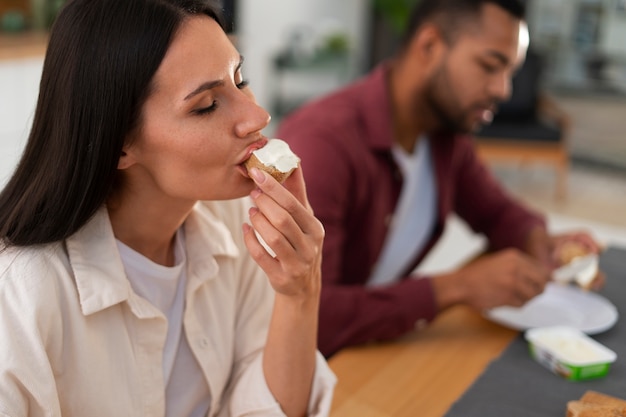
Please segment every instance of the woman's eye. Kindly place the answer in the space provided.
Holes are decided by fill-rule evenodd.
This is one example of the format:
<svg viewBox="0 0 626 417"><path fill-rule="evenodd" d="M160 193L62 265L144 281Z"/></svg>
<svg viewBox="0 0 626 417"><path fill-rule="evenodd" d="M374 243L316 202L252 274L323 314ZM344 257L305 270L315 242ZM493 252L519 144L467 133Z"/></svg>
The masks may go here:
<svg viewBox="0 0 626 417"><path fill-rule="evenodd" d="M207 107L194 110L193 111L194 114L199 115L204 115L212 112L217 109L217 101L213 101L211 105Z"/></svg>
<svg viewBox="0 0 626 417"><path fill-rule="evenodd" d="M249 85L249 81L247 80L242 80L242 81L236 84L237 88L242 89L248 86Z"/></svg>

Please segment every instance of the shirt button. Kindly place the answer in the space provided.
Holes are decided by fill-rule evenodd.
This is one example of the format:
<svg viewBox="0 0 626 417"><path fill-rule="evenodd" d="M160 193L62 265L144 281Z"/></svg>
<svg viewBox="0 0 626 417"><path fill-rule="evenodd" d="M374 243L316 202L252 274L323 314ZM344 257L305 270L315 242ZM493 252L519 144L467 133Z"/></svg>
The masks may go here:
<svg viewBox="0 0 626 417"><path fill-rule="evenodd" d="M208 348L209 347L209 343L207 338L203 338L199 340L199 346L204 349Z"/></svg>

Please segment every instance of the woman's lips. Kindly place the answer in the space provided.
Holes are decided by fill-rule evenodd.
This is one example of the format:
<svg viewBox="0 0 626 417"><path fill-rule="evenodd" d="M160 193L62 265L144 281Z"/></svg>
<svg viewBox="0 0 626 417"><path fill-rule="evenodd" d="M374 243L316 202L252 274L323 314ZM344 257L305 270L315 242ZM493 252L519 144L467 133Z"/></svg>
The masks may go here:
<svg viewBox="0 0 626 417"><path fill-rule="evenodd" d="M245 153L243 157L238 164L242 166L250 157L253 152L263 147L267 144L268 140L268 139L264 137L254 142L247 147Z"/></svg>
<svg viewBox="0 0 626 417"><path fill-rule="evenodd" d="M245 162L249 159L253 152L263 147L268 143L268 139L264 137L249 145L246 149L244 156L236 166L243 176L250 179L246 166L245 168Z"/></svg>
<svg viewBox="0 0 626 417"><path fill-rule="evenodd" d="M236 167L244 177L249 178L250 178L246 168L245 167L243 163L236 166Z"/></svg>

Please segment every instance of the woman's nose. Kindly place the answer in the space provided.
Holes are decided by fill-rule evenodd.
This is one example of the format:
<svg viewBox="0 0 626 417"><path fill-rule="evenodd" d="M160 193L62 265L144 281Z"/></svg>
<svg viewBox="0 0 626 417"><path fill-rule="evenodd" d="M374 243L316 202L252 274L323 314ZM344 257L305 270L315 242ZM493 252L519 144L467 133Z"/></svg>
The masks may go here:
<svg viewBox="0 0 626 417"><path fill-rule="evenodd" d="M265 128L269 124L271 117L269 113L263 108L257 104L253 97L251 97L242 104L240 114L238 115L239 119L235 126L235 134L239 137L244 138Z"/></svg>

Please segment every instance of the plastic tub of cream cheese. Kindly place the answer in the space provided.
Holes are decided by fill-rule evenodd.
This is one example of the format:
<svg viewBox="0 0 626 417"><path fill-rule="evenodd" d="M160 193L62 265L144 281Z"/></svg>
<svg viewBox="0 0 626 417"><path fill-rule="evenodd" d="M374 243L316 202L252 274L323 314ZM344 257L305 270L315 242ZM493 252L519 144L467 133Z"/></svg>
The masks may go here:
<svg viewBox="0 0 626 417"><path fill-rule="evenodd" d="M571 381L578 381L603 377L607 375L611 365L616 360L617 354L574 327L565 326L553 326L530 329L525 332L525 338L528 342L531 356L538 362L553 372Z"/></svg>

